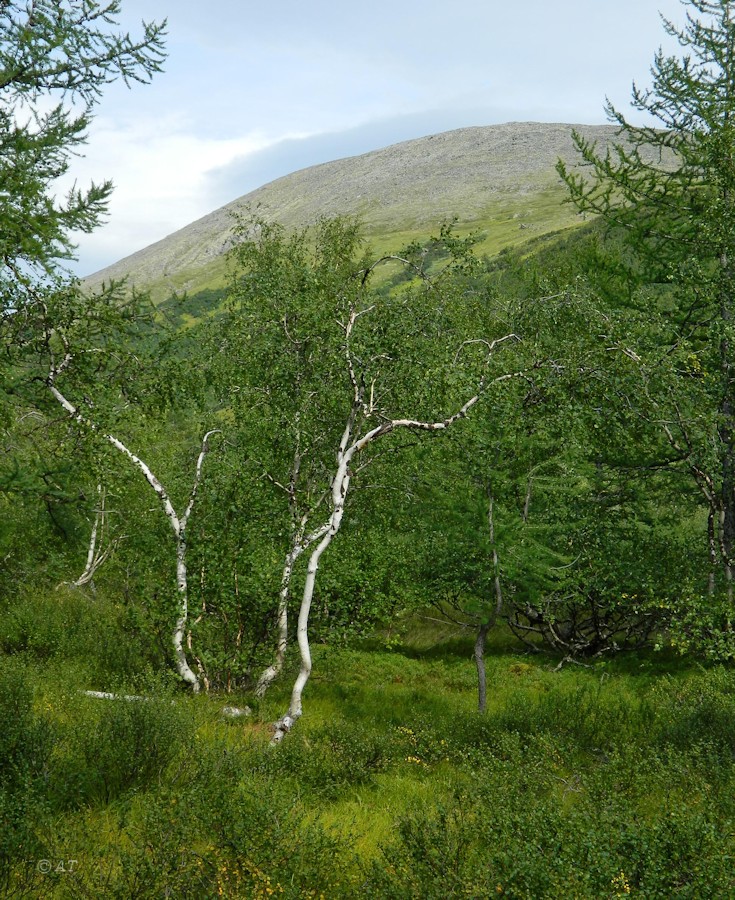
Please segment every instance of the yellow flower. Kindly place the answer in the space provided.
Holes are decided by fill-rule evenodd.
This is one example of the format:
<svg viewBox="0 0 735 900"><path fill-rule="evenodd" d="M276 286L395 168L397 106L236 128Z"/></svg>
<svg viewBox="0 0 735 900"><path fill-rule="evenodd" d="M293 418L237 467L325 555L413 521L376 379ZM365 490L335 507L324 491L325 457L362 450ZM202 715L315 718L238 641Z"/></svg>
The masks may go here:
<svg viewBox="0 0 735 900"><path fill-rule="evenodd" d="M619 874L613 877L611 884L615 890L617 896L622 896L631 893L631 888L624 871L621 870Z"/></svg>

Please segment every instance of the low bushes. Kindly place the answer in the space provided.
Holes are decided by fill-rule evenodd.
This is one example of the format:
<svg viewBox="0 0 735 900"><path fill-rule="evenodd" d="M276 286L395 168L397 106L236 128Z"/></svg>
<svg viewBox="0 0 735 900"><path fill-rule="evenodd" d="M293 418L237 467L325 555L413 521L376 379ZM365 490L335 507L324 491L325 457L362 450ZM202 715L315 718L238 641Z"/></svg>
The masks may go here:
<svg viewBox="0 0 735 900"><path fill-rule="evenodd" d="M134 686L156 702L98 701L52 679L53 660L3 659L0 674L0 753L6 763L0 770L0 889L20 897L335 897L440 898L451 897L578 898L735 896L735 771L733 767L735 674L727 668L634 675L622 665L554 672L541 658L496 657L489 661L494 688L490 713L476 714L472 687L456 689L458 669L473 663L435 657L427 664L392 653L341 651L334 667L343 677L314 682L308 715L278 748L269 748L267 723L282 705L287 685L277 687L251 720L226 723L219 718L222 697L183 697L154 679ZM77 860L74 866L40 872L37 861Z"/></svg>

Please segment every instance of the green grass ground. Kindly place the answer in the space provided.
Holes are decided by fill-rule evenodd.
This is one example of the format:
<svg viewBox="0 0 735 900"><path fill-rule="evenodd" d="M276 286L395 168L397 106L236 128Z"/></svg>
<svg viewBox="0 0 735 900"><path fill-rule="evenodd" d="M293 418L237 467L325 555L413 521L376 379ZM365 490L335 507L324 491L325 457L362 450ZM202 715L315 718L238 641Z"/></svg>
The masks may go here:
<svg viewBox="0 0 735 900"><path fill-rule="evenodd" d="M735 672L653 652L555 670L557 659L520 652L501 631L494 636L488 654L489 709L485 716L477 714L471 636L456 635L429 619L414 621L401 639L337 649L316 646L314 675L305 694L305 716L279 748L269 748L269 725L287 706L289 678L283 679L247 720L223 721L222 705L252 703L247 695L182 695L164 674L150 671L131 681L121 674L136 658L137 648L111 650L117 611L100 600L56 598L47 603L47 636L21 646L19 625L6 615L0 633L0 755L5 759L0 780L0 873L7 896L20 897L478 897L735 897ZM80 695L87 688L133 690L159 698L149 703L104 702ZM85 630L85 615L94 615L96 644Z"/></svg>

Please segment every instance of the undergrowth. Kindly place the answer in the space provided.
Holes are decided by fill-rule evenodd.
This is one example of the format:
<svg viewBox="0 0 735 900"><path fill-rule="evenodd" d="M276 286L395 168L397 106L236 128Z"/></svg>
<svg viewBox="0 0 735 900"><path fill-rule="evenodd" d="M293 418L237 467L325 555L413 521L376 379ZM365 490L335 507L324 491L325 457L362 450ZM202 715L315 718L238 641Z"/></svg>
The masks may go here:
<svg viewBox="0 0 735 900"><path fill-rule="evenodd" d="M555 668L555 659L521 655L500 640L488 659L489 704L486 716L477 714L470 642L453 641L425 653L399 645L315 650L315 675L306 692L304 718L279 748L269 748L269 725L287 706L288 678L279 683L245 723L223 720L221 706L249 701L245 695L188 697L169 683L122 632L113 653L114 611L96 610L104 637L95 648L78 602L65 599L44 634L33 635L22 607L4 621L0 674L0 893L8 897L81 898L335 897L439 898L504 896L516 898L735 897L735 674L727 667L701 667L656 654L629 656L588 667ZM137 702L95 700L80 693L91 687L134 691L151 699ZM141 665L134 678L123 674L133 660ZM110 683L99 683L108 657ZM62 626L65 617L76 625L71 636Z"/></svg>

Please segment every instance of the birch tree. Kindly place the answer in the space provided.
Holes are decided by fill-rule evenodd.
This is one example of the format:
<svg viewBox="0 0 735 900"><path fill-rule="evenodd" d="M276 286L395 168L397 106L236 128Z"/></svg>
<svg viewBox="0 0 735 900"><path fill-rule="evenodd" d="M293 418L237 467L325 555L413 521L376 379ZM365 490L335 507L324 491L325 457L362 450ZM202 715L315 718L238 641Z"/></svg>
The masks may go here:
<svg viewBox="0 0 735 900"><path fill-rule="evenodd" d="M109 530L108 523L109 514L106 505L107 496L102 484L98 484L96 492L97 499L94 511L94 518L92 523L85 565L80 575L73 582L63 582L59 587L66 585L79 588L89 585L94 593L94 576L100 568L112 555L118 544L124 539L125 535L120 535L114 538L109 538L107 534Z"/></svg>
<svg viewBox="0 0 735 900"><path fill-rule="evenodd" d="M281 667L288 634L288 582L295 561L309 551L296 631L301 665L287 713L275 725L274 742L280 741L302 714L302 693L311 673L310 622L320 562L340 530L354 486L380 447L391 453L401 449L395 437L402 433L442 433L467 416L487 390L515 376L497 369L496 352L514 339L512 335L469 338L473 314L488 319L480 298L460 286L459 274L471 264L470 248L446 229L433 246L433 257L418 247L370 262L363 250L355 222L323 221L311 232L287 237L280 228L263 222L243 224L241 235L248 238L235 251L239 267L227 323L218 322L220 358L227 360L230 396L250 398L245 404L273 438L263 483L285 496L291 525L278 610L278 649L275 661L262 676L257 689L262 692ZM246 359L252 378L242 377ZM401 411L408 406L414 409L410 417Z"/></svg>
<svg viewBox="0 0 735 900"><path fill-rule="evenodd" d="M63 195L58 180L68 172L72 160L83 152L94 113L107 85L121 78L128 85L148 82L161 71L165 57L166 22L147 22L131 33L119 29L122 0L4 0L0 5L0 376L0 425L7 427L4 459L0 471L0 489L13 517L19 513L18 491L45 505L53 518L57 509L48 501L47 472L35 469L27 454L18 451L14 426L28 414L17 387L28 372L29 326L35 319L34 290L74 258L76 234L94 231L104 220L113 186L111 181L74 186ZM64 493L68 486L55 479L54 494Z"/></svg>
<svg viewBox="0 0 735 900"><path fill-rule="evenodd" d="M238 225L242 242L234 252L238 273L223 316L212 325L209 336L213 363L212 380L220 392L219 403L232 410L242 461L237 467L264 493L270 493L273 506L268 540L275 540L282 560L277 602L273 612L276 650L272 660L257 679L256 694L262 697L283 669L288 641L290 593L294 569L301 556L325 534L326 523L314 519L328 502L329 480L324 476L335 441L335 423L343 398L331 388L339 378L341 361L335 341L334 303L341 287L353 288L351 279L360 242L356 225L322 223L310 241L304 233L287 238L282 229L260 220L244 220Z"/></svg>
<svg viewBox="0 0 735 900"><path fill-rule="evenodd" d="M360 455L381 438L400 429L424 432L441 432L468 415L489 385L483 379L475 392L456 412L438 421L423 421L415 419L387 419L371 428L366 427L371 420L382 418L372 404L366 405L363 391L356 380L353 385L355 389L354 403L336 453L336 467L332 478L330 494L331 514L324 528L324 533L309 557L306 579L300 605L297 629L297 639L301 661L299 673L293 687L288 711L274 726L273 743L279 743L302 715L302 695L312 671L312 662L309 641L309 621L320 560L341 527L354 467L359 460ZM488 350L491 354L498 344L513 336L509 335L490 343ZM500 375L491 380L495 384L514 376Z"/></svg>
<svg viewBox="0 0 735 900"><path fill-rule="evenodd" d="M114 448L134 470L140 474L153 492L173 534L176 560L177 616L171 632L171 641L176 669L180 678L196 693L201 687L200 677L195 674L188 661L185 646L188 619L187 546L187 527L198 493L205 459L212 435L219 433L218 429L209 430L204 435L195 465L194 477L185 506L177 510L167 490L148 464L96 418L94 401L86 396L83 409L79 402L71 399L60 385L62 378L72 370L77 359L102 359L112 354L109 343L114 342L113 333L106 330L106 312L115 323L119 321L119 311L102 307L97 309L101 341L95 342L95 332L90 333L89 323L95 319L90 314L89 299L81 296L74 286L67 285L54 292L34 292L36 321L30 328L35 335L42 330L42 337L35 337L36 351L47 360L48 369L43 380L46 389L75 425L92 440L101 441ZM69 334L84 336L76 350Z"/></svg>

